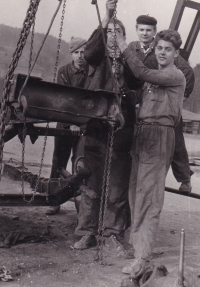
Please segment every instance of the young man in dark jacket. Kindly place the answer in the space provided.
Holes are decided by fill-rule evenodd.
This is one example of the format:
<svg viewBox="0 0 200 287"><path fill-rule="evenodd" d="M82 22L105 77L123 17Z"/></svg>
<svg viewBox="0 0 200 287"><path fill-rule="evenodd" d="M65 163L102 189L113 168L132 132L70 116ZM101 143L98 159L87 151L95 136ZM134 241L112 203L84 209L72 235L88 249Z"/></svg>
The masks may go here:
<svg viewBox="0 0 200 287"><path fill-rule="evenodd" d="M140 59L148 68L157 70L158 66L155 54L155 47L154 38L156 34L156 30L157 20L153 17L145 15L142 15L137 18L136 23L136 30L139 40L139 41L130 42L129 46L134 55ZM173 159L171 165L173 173L177 181L182 183L179 190L183 192L191 192L192 187L191 186L190 178L193 173L190 169L188 155L186 148L183 134L182 129L182 116L179 123L175 129L175 149ZM179 68L183 73L186 79L186 87L184 97L184 101L187 100L193 89L195 80L193 70L185 60L180 56L176 57L174 62L177 68Z"/></svg>
<svg viewBox="0 0 200 287"><path fill-rule="evenodd" d="M125 126L114 133L114 140L110 174L108 199L106 212L104 236L109 237L114 242L116 247L120 245L118 238L123 235L126 228L128 213L128 189L131 161L130 150L133 134L133 126L135 118L135 109L128 102L128 98L122 97L121 107L125 122ZM85 164L92 174L87 181L87 188L82 192L79 212L78 217L78 223L75 233L83 237L73 245L75 249L84 249L96 244L96 239L95 237L98 233L99 213L104 169L109 128L108 123L100 120L94 119L87 124L86 133L86 138L84 152L84 156ZM129 71L125 66L118 47L113 48L113 42L115 31L114 23L111 19L116 0L107 0L106 5L106 15L102 22L103 32L107 42L107 47L104 46L101 28L96 29L88 41L85 50L85 59L90 65L88 77L84 88L94 90L101 89L111 91L117 88L112 79L112 72L110 68L114 63L114 56L116 59L118 68L130 89L134 89L142 82L138 81L130 80L128 76ZM116 37L120 37L125 38L125 28L121 21L116 20ZM107 58L105 49L108 49L109 57Z"/></svg>
<svg viewBox="0 0 200 287"><path fill-rule="evenodd" d="M88 72L88 65L84 58L84 51L86 43L84 39L77 37L76 38L72 37L71 41L69 43L69 49L72 58L72 62L68 63L68 64L61 67L58 72L57 79L58 84L70 86L83 88L84 87ZM78 142L78 138L73 136L69 137L55 137L54 146L54 151L53 156L51 173L50 178L59 178L62 174L64 175L71 152L71 150L73 154L72 159L72 166L76 147ZM63 123L57 123L57 128L62 128L69 129L75 132L80 132L80 127ZM49 215L53 215L59 212L61 206L55 206L49 208L45 213Z"/></svg>

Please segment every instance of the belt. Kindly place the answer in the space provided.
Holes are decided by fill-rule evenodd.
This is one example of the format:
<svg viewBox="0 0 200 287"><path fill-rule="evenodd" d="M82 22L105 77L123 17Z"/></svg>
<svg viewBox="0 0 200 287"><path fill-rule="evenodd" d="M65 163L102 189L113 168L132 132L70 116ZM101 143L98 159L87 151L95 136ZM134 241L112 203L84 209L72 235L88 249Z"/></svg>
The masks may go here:
<svg viewBox="0 0 200 287"><path fill-rule="evenodd" d="M160 126L165 127L176 128L174 126L170 125L163 125L159 123L153 122L138 121L136 124L138 126L146 125L155 126Z"/></svg>

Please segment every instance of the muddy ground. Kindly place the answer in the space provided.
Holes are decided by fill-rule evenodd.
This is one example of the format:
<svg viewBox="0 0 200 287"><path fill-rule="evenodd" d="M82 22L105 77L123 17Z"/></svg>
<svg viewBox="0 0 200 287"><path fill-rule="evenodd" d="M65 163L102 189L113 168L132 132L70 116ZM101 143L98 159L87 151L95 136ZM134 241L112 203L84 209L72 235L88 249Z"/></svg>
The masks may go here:
<svg viewBox="0 0 200 287"><path fill-rule="evenodd" d="M1 228L0 233L0 269L4 266L10 271L14 279L12 282L0 282L0 286L15 287L15 286L26 287L32 286L45 287L109 287L120 286L122 279L127 276L121 273L121 269L132 260L124 258L118 251L111 241L107 241L103 254L105 262L109 263L108 266L102 266L93 259L96 257L96 249L92 248L88 250L80 251L71 248L77 239L74 234L74 230L77 222L77 213L73 200L62 205L59 215L49 216L45 215L46 207L0 207L0 224ZM166 192L165 201L160 221L154 259L156 262L160 262L166 266L169 272L178 266L179 260L180 238L180 231L184 227L186 235L185 258L185 264L191 271L193 275L194 286L200 286L200 252L200 201L196 199L192 199ZM42 146L43 138L40 138L33 147L28 139L26 147L26 165L29 169L37 172L42 150ZM6 161L11 158L17 160L21 160L21 147L17 137L6 144L4 150L4 160ZM0 193L21 193L21 183L11 180L3 175L0 185ZM189 153L191 157L200 157L200 153L199 136L190 135L186 135L186 141ZM50 172L53 146L53 140L49 137L47 145L44 162L43 176L48 177ZM195 173L192 178L193 192L199 193L200 179L199 180L200 167L192 166ZM170 170L167 180L167 185L176 188L179 186L174 179ZM5 238L9 239L8 235L15 238L16 242L10 241L12 245L8 248L1 243ZM125 236L125 240L128 241L129 229ZM30 190L27 184L26 189L27 194ZM67 169L70 170L70 164Z"/></svg>

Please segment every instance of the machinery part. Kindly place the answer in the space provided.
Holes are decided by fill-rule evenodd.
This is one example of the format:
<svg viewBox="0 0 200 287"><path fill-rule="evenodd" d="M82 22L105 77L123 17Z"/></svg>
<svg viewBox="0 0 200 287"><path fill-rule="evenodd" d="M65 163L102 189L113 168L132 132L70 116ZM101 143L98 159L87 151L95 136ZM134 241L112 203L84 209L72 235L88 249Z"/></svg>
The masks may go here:
<svg viewBox="0 0 200 287"><path fill-rule="evenodd" d="M15 163L6 163L4 166L4 174L9 176L16 180L20 180L23 175L23 180L29 183L31 188L34 190L34 201L32 200L33 194L26 194L26 201L22 200L22 196L19 194L4 194L0 195L0 206L16 206L25 205L30 206L45 205L56 206L61 204L76 196L80 195L80 191L84 181L90 174L87 169L80 169L76 175L68 175L68 177L62 178L41 178L33 174L26 169L22 172L23 168L21 164ZM38 196L38 193L42 195Z"/></svg>
<svg viewBox="0 0 200 287"><path fill-rule="evenodd" d="M19 123L20 124L16 123L16 124L7 125L5 130L4 141L5 142L9 141L17 135L22 143L23 139L23 124ZM35 126L31 123L26 123L26 135L29 135L31 141L33 145L36 140L37 140L38 136L45 136L46 130L46 128L45 127L41 127ZM80 132L78 131L72 131L69 129L48 128L48 136L71 137L71 136L75 137L79 137L80 136Z"/></svg>
<svg viewBox="0 0 200 287"><path fill-rule="evenodd" d="M64 122L71 124L83 124L88 122L91 118L95 118L108 121L115 122L115 115L112 111L112 107L115 103L115 97L114 93L101 90L94 91L68 86L42 81L38 78L30 77L23 91L23 94L21 98L22 102L22 110L26 118L29 118L47 121ZM25 80L25 76L19 74L15 76L13 88L9 96L10 105L12 105L14 110L16 110L15 104L18 100L20 90ZM16 119L14 112L10 120Z"/></svg>

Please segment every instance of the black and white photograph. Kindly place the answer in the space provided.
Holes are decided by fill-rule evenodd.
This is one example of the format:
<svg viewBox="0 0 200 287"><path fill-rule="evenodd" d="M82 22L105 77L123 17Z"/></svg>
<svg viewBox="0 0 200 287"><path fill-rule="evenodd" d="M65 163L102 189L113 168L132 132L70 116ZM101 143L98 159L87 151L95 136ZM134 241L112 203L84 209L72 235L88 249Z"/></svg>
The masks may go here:
<svg viewBox="0 0 200 287"><path fill-rule="evenodd" d="M0 0L0 286L10 287L200 287L200 282L200 49L200 0Z"/></svg>

